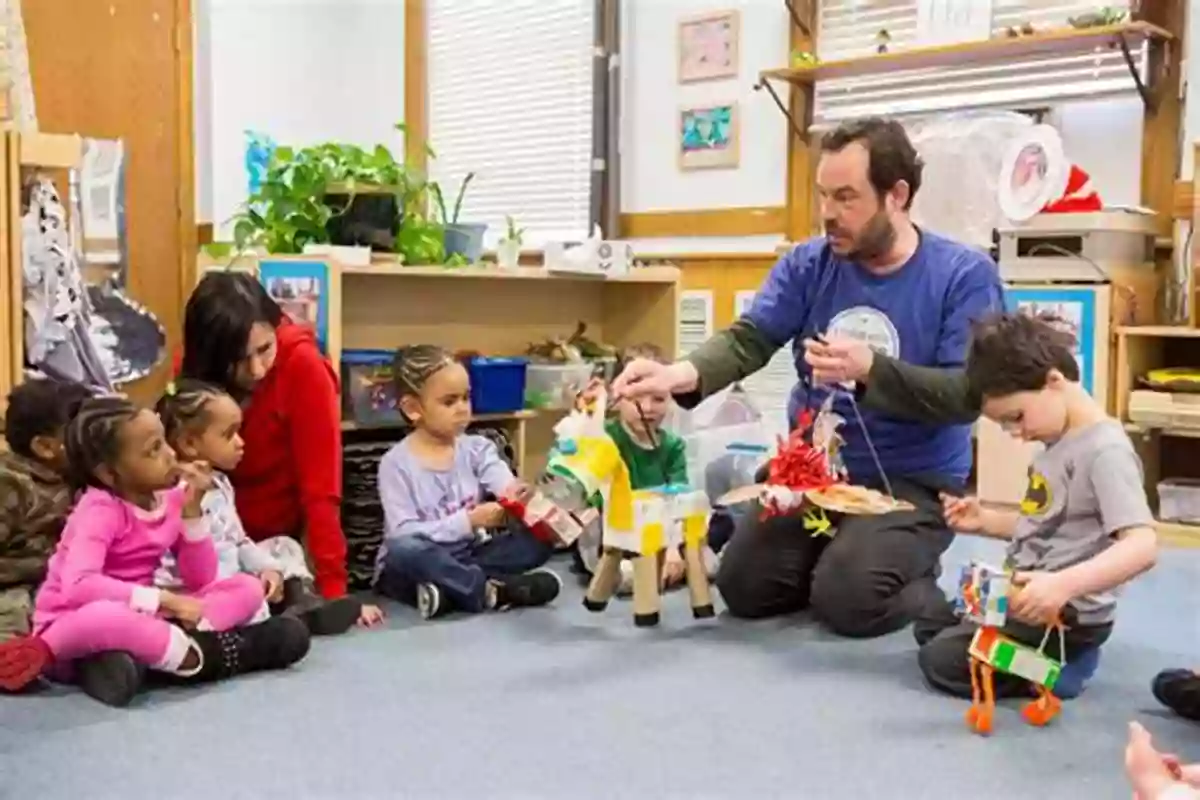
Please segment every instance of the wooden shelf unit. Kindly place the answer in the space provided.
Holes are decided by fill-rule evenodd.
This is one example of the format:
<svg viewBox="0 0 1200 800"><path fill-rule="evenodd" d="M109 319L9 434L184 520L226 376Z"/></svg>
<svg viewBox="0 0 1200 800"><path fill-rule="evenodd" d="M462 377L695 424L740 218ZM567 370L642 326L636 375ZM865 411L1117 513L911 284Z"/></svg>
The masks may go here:
<svg viewBox="0 0 1200 800"><path fill-rule="evenodd" d="M1175 470L1194 463L1195 439L1200 437L1200 432L1148 426L1130 421L1128 414L1130 394L1138 387L1138 378L1155 368L1200 364L1200 329L1181 326L1125 326L1117 329L1117 352L1114 388L1115 415L1123 422L1142 458L1145 470L1147 492L1157 512L1157 484ZM1200 525L1159 521L1159 531L1164 543L1188 547L1200 547Z"/></svg>
<svg viewBox="0 0 1200 800"><path fill-rule="evenodd" d="M1173 38L1168 31L1147 22L1129 22L1120 24L1082 29L1066 28L1016 37L996 37L976 41L914 48L856 58L827 61L803 66L762 71L759 79L776 79L799 85L811 85L817 81L867 76L888 72L915 69L977 65L999 62L1006 59L1032 55L1058 55L1085 54L1101 47L1117 47L1124 41L1127 48L1136 48L1146 41L1166 41Z"/></svg>

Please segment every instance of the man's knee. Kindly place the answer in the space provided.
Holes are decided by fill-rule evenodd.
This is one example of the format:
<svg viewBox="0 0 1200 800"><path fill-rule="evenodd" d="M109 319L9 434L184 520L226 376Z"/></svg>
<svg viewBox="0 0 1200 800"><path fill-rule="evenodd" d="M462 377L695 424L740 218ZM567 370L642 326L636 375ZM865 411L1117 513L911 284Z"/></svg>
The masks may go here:
<svg viewBox="0 0 1200 800"><path fill-rule="evenodd" d="M771 615L766 588L767 584L761 576L757 576L735 560L723 559L719 565L715 582L728 612L733 616L743 618L759 618Z"/></svg>
<svg viewBox="0 0 1200 800"><path fill-rule="evenodd" d="M811 595L811 604L814 615L835 633L846 637L867 638L880 635L879 624L881 619L889 615L892 605L899 600L895 593L888 592L868 565L832 547L825 554L814 571Z"/></svg>

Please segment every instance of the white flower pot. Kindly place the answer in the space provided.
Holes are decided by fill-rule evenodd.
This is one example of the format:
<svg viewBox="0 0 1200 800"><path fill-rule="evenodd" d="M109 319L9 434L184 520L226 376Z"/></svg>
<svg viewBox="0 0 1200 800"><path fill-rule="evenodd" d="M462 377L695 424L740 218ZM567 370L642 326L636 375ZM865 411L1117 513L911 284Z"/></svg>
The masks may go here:
<svg viewBox="0 0 1200 800"><path fill-rule="evenodd" d="M511 240L503 240L498 243L497 250L497 260L499 268L512 269L518 267L521 245L519 241Z"/></svg>

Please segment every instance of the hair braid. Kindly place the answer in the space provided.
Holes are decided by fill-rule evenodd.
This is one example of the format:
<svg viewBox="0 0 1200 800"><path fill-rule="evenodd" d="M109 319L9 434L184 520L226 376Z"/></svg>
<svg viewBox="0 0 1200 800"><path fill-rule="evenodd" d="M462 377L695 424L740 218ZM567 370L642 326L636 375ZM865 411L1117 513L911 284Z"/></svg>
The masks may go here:
<svg viewBox="0 0 1200 800"><path fill-rule="evenodd" d="M142 409L127 399L111 396L89 398L81 404L77 413L67 426L65 432L65 450L68 463L67 478L72 487L80 491L90 486L106 488L95 475L101 465L113 465L119 456L120 448L119 438L122 427L134 419Z"/></svg>

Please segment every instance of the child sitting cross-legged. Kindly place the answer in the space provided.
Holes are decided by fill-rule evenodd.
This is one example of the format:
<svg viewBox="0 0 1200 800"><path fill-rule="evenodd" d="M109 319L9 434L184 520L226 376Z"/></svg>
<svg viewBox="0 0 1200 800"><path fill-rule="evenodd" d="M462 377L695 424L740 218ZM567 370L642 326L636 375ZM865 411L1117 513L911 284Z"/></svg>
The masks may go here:
<svg viewBox="0 0 1200 800"><path fill-rule="evenodd" d="M309 633L301 621L283 616L241 629L257 612L264 598L260 581L245 574L217 581L217 556L200 503L212 480L204 465L179 465L155 413L114 396L86 400L66 428L65 446L70 484L80 493L36 597L32 635L0 643L0 690L14 692L30 686L44 671L54 678L77 682L91 696L114 707L128 704L141 686L145 667L161 672L175 682L198 683L252 671L287 667L304 657L309 647ZM174 553L185 590L177 592L153 587L153 576L167 551Z"/></svg>
<svg viewBox="0 0 1200 800"><path fill-rule="evenodd" d="M414 345L397 351L394 370L399 406L413 430L382 457L377 480L385 518L385 537L378 556L376 590L399 601L416 605L423 617L432 618L453 609L471 612L544 605L556 599L562 584L553 572L535 569L547 561L554 549L510 517L494 498L525 496L529 489L515 477L490 439L465 432L471 420L470 388L467 370L447 351L434 345ZM490 537L485 532L497 529L507 531Z"/></svg>
<svg viewBox="0 0 1200 800"><path fill-rule="evenodd" d="M966 366L968 383L983 398L982 413L1017 438L1047 445L1031 465L1028 489L1018 513L982 508L977 498L942 497L947 523L956 530L1011 537L1007 558L1016 591L1008 602L1008 623L1001 632L1022 643L1039 647L1048 626L1065 620L1065 653L1060 653L1057 635L1048 637L1046 654L1067 664L1088 653L1096 656L1113 629L1117 588L1154 566L1157 548L1153 519L1145 496L1140 462L1120 422L1109 417L1080 384L1073 335L1059 328L1053 320L1017 313L1000 315L977 324ZM975 625L958 622L948 604L916 621L920 669L931 686L959 697L973 696L968 651ZM997 672L994 680L996 697L1029 696L1030 686L1023 679Z"/></svg>
<svg viewBox="0 0 1200 800"><path fill-rule="evenodd" d="M261 579L267 599L251 622L262 622L272 613L296 616L307 625L312 635L334 635L344 633L358 621L364 610L362 602L352 596L328 601L317 595L302 546L292 538L283 536L256 543L247 537L235 506L234 490L225 473L234 470L242 459L244 446L240 434L243 413L235 400L220 388L198 381L184 379L171 386L155 407L164 426L167 441L184 463L202 462L214 468L213 486L200 501L218 553L218 578L228 578L243 572ZM156 577L156 585L169 590L179 590L183 584L174 556L168 553ZM372 622L380 615L372 614Z"/></svg>
<svg viewBox="0 0 1200 800"><path fill-rule="evenodd" d="M44 578L48 562L59 540L73 500L73 494L65 479L64 429L83 401L91 396L91 391L81 384L38 378L21 383L9 394L4 421L4 435L9 449L0 453L0 642L30 633L34 592Z"/></svg>

